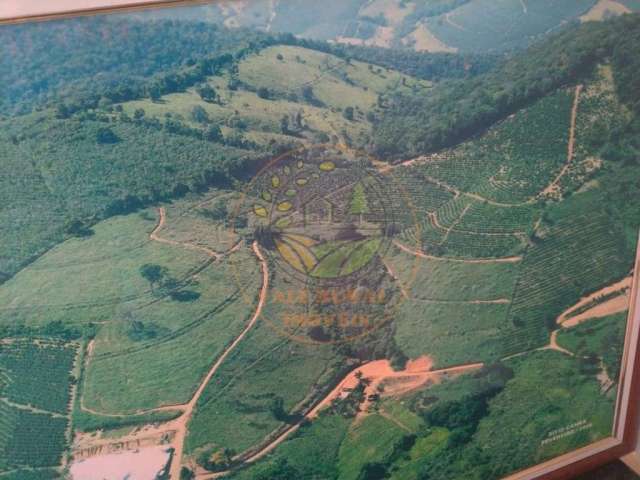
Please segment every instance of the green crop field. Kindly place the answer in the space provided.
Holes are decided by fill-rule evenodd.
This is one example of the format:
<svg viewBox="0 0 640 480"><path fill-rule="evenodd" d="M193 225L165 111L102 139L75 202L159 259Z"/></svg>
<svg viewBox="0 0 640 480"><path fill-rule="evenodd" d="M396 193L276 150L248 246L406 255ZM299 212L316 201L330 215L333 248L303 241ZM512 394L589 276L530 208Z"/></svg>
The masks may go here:
<svg viewBox="0 0 640 480"><path fill-rule="evenodd" d="M481 0L466 3L452 11L436 17L427 19L426 24L434 35L446 44L464 51L483 50L502 50L524 45L530 42L543 32L559 27L562 23L585 13L595 4L597 0L583 0L559 3L548 0L535 2L514 0L495 2L488 0Z"/></svg>
<svg viewBox="0 0 640 480"><path fill-rule="evenodd" d="M0 340L0 411L2 420L0 422L0 474L18 475L24 469L61 466L63 456L67 446L72 383L77 380L71 375L78 345L65 343L61 341L30 340L15 338L5 338ZM54 478L51 472L49 477L42 478Z"/></svg>
<svg viewBox="0 0 640 480"><path fill-rule="evenodd" d="M519 204L535 197L554 179L567 159L567 146L572 104L574 99L574 89L566 89L546 97L495 126L478 139L462 145L450 153L456 160L445 159L441 161L431 162L417 168L424 174L461 190L482 196L490 201L508 204ZM473 176L468 175L469 170L476 172Z"/></svg>
<svg viewBox="0 0 640 480"><path fill-rule="evenodd" d="M509 339L507 348L513 352L520 351L527 345L539 345L545 342L549 326L554 324L556 316L574 303L584 294L597 290L599 286L608 284L625 276L630 269L629 257L624 255L625 250L620 238L620 234L611 229L604 217L590 216L575 216L570 223L555 223L548 231L540 242L529 248L523 261L521 275L516 285L512 307L509 313L510 319L517 328L517 332ZM571 274L572 282L562 281Z"/></svg>
<svg viewBox="0 0 640 480"><path fill-rule="evenodd" d="M70 372L72 368L75 355L75 348L71 346L52 344L36 344L17 341L4 344L0 344L0 370L6 379L3 383L2 388L3 396L12 402L33 407L55 413L65 414L69 407Z"/></svg>

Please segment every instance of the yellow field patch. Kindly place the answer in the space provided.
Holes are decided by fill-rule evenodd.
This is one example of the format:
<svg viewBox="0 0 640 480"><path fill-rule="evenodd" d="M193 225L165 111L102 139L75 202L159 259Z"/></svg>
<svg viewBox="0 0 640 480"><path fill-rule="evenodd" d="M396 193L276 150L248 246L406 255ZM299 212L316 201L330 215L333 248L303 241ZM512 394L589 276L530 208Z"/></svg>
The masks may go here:
<svg viewBox="0 0 640 480"><path fill-rule="evenodd" d="M317 244L317 241L310 237L304 235L296 234L286 234L285 238L290 239L307 247L310 247Z"/></svg>
<svg viewBox="0 0 640 480"><path fill-rule="evenodd" d="M327 162L322 162L319 166L320 170L325 171L331 171L335 169L335 163L330 161L325 161Z"/></svg>
<svg viewBox="0 0 640 480"><path fill-rule="evenodd" d="M282 238L295 252L304 265L306 271L309 271L315 267L317 263L317 259L309 249L304 245L296 242L286 237Z"/></svg>
<svg viewBox="0 0 640 480"><path fill-rule="evenodd" d="M278 239L275 240L276 247L278 251L285 261L291 265L292 267L301 272L306 273L306 270L300 258L293 249L290 245Z"/></svg>

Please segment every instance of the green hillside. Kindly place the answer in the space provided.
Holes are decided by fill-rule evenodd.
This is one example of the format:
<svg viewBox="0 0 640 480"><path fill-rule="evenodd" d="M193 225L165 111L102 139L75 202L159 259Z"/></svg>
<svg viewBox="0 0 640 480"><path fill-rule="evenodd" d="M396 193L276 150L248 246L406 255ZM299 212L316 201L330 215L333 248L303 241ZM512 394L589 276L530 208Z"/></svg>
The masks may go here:
<svg viewBox="0 0 640 480"><path fill-rule="evenodd" d="M456 144L469 137L485 130L487 126L505 118L516 111L563 86L575 84L591 74L599 62L612 61L616 89L622 100L630 95L635 82L627 82L636 68L633 62L627 61L640 32L640 15L628 15L603 23L589 23L567 30L531 47L525 55L516 56L497 68L472 80L441 83L426 95L397 95L392 99L390 107L375 129L373 149L380 155L408 158Z"/></svg>
<svg viewBox="0 0 640 480"><path fill-rule="evenodd" d="M428 90L432 84L391 70L313 50L291 46L274 46L243 54L241 58L191 86L154 98L112 103L106 101L92 107L65 99L53 102L56 108L1 120L2 164L5 172L1 197L7 208L0 209L0 218L13 222L14 228L2 232L3 245L0 249L0 279L9 277L64 238L90 235L90 226L98 219L134 210L145 205L215 185L227 185L250 174L258 158L270 152L290 148L300 143L338 141L363 145L369 142L373 122L381 115L380 99L392 91ZM176 90L168 83L171 76L164 76L159 92ZM199 93L206 86L214 92L213 100ZM150 80L141 90L153 89L159 80ZM278 81L284 70L290 82L285 86Z"/></svg>
<svg viewBox="0 0 640 480"><path fill-rule="evenodd" d="M347 0L311 5L302 1L274 2L259 0L248 4L220 5L205 5L193 8L178 9L177 13L159 10L149 15L141 15L139 19L158 18L178 18L209 22L234 28L245 27L271 32L290 33L303 38L341 42L345 44L366 45L407 50L438 52L506 52L524 49L554 31L561 30L570 24L588 20L600 20L631 11L637 11L640 7L636 0L623 0L606 3L595 0L583 0L571 2L516 0L489 1L482 0Z"/></svg>

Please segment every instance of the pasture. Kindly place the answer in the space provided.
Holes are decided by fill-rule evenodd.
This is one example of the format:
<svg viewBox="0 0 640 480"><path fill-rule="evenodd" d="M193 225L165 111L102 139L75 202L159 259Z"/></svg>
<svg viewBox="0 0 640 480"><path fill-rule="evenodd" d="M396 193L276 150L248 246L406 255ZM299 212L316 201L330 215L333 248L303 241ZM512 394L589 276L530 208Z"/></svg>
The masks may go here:
<svg viewBox="0 0 640 480"><path fill-rule="evenodd" d="M271 144L295 144L309 139L322 143L328 138L345 138L362 146L371 132L371 120L367 115L381 113L378 97L394 91L424 90L430 87L430 82L415 79L392 70L353 60L348 62L336 56L300 47L279 45L265 48L243 59L235 67L208 78L207 83L216 93L217 101L204 101L194 88L188 88L185 92L166 94L159 101L137 100L126 102L121 105L127 115L133 116L136 110L142 109L146 118L164 121L168 118L176 119L193 128L203 128L203 122L193 119L192 112L195 107L202 108L207 116L205 124L220 125L224 138L249 140L262 149L269 148ZM349 118L343 111L350 106L355 113Z"/></svg>
<svg viewBox="0 0 640 480"><path fill-rule="evenodd" d="M271 294L263 311L261 319L228 358L204 392L198 404L190 426L190 434L187 440L187 451L193 452L211 442L210 432L212 428L216 431L215 442L219 447L231 448L238 453L260 442L290 418L334 380L345 367L341 362L341 356L335 352L331 345L314 344L303 344L284 335L283 316L296 310L297 305L284 305ZM291 287L276 278L276 284L271 287L273 291L283 291ZM281 402L281 411L274 411L275 402Z"/></svg>

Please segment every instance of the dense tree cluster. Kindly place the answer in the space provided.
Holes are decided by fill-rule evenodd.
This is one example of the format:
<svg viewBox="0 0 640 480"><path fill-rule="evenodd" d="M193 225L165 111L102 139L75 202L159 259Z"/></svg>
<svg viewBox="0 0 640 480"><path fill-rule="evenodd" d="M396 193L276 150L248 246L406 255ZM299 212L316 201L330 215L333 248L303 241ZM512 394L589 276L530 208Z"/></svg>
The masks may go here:
<svg viewBox="0 0 640 480"><path fill-rule="evenodd" d="M218 64L227 60L224 53L230 49L234 51L265 35L247 30L228 30L210 23L169 21L142 21L105 17L88 17L42 24L36 23L3 27L0 31L0 64L3 86L0 96L0 110L25 112L52 99L63 99L71 105L96 105L103 95L112 101L121 101L141 96L157 95L195 81L199 74L215 69ZM155 80L144 95L140 92L146 81L151 78ZM184 67L193 67L181 74L173 73Z"/></svg>
<svg viewBox="0 0 640 480"><path fill-rule="evenodd" d="M0 64L5 85L0 96L0 111L18 113L28 112L34 107L53 102L60 118L66 118L78 110L97 107L100 103L119 102L146 97L157 101L162 95L198 85L198 92L205 101L214 102L217 97L214 88L201 83L207 75L211 75L247 54L273 44L297 45L348 58L374 63L425 79L458 78L485 71L495 63L495 57L487 56L462 57L454 54L435 54L336 44L298 38L289 34L268 34L246 29L226 29L211 23L171 21L143 21L98 17L77 19L47 24L30 24L4 27L0 32Z"/></svg>
<svg viewBox="0 0 640 480"><path fill-rule="evenodd" d="M635 79L625 84L622 91L630 103L637 102L638 89L632 90L637 84L637 61L629 61L635 54L634 47L640 27L640 15L626 15L607 22L589 24L568 29L547 40L533 46L525 53L514 57L488 73L471 78L440 83L425 94L405 93L395 95L387 112L376 125L373 148L378 155L390 157L409 157L451 146L485 129L497 121L562 86L578 82L590 74L598 63L607 61L613 56L617 67L613 74Z"/></svg>

